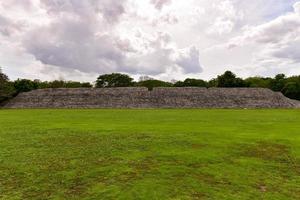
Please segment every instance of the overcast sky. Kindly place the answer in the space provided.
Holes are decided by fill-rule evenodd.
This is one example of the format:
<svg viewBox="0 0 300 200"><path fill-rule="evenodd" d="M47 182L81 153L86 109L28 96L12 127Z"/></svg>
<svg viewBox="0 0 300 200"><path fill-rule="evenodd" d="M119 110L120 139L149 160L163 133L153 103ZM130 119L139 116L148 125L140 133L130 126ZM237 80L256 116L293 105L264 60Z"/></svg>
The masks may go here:
<svg viewBox="0 0 300 200"><path fill-rule="evenodd" d="M137 78L142 75L146 75L165 80L179 80L189 77L209 79L227 70L231 70L242 77L259 75L264 76L272 76L279 73L284 73L288 75L300 74L300 0L295 0L0 0L0 65L5 73L12 79L21 78L48 80L58 79L88 81L94 81L99 74L117 72L127 73Z"/></svg>

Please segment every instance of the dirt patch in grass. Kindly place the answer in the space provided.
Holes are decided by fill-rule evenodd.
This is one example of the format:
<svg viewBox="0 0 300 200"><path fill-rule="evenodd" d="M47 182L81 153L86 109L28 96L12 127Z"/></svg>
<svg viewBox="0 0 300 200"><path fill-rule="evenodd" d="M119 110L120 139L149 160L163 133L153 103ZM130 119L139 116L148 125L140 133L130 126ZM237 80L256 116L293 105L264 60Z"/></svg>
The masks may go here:
<svg viewBox="0 0 300 200"><path fill-rule="evenodd" d="M133 168L137 171L149 171L156 167L157 167L158 163L158 162L155 158L151 157L148 157L139 161L132 162L130 163Z"/></svg>
<svg viewBox="0 0 300 200"><path fill-rule="evenodd" d="M259 159L263 161L263 166L268 166L269 173L272 173L278 177L280 181L276 182L275 185L270 185L272 184L267 183L263 180L258 180L256 184L253 187L262 193L271 193L280 191L280 184L283 184L287 182L292 178L300 175L300 160L293 156L292 152L291 147L285 144L269 142L265 141L261 141L254 144L246 144L237 146L239 151L238 156L249 158Z"/></svg>
<svg viewBox="0 0 300 200"><path fill-rule="evenodd" d="M211 175L207 174L198 174L196 177L199 181L207 184L213 186L226 186L231 185L231 182L230 181L225 179L226 178L217 178Z"/></svg>
<svg viewBox="0 0 300 200"><path fill-rule="evenodd" d="M256 190L260 191L262 193L272 192L276 192L278 190L275 186L268 184L267 184L262 181L259 181L255 184L254 188L255 186Z"/></svg>
<svg viewBox="0 0 300 200"><path fill-rule="evenodd" d="M281 167L277 169L283 172L284 173L288 171L292 171L298 175L300 175L300 159L296 158L292 155L291 148L288 146L284 144L275 143L263 141L262 141L255 144L239 145L238 149L240 151L239 155L243 157L247 157L260 159L270 163L271 162L276 163Z"/></svg>
<svg viewBox="0 0 300 200"><path fill-rule="evenodd" d="M190 197L192 198L190 199L197 200L207 199L207 195L203 193L199 192L195 192L193 193L192 193Z"/></svg>
<svg viewBox="0 0 300 200"><path fill-rule="evenodd" d="M24 173L21 173L15 172L13 168L6 167L2 166L0 166L0 197L7 192L16 190L17 189L21 187L24 183ZM4 194L1 194L2 193Z"/></svg>
<svg viewBox="0 0 300 200"><path fill-rule="evenodd" d="M78 197L83 196L86 192L88 188L88 185L87 184L83 182L81 178L75 178L72 182L70 186L68 188L65 194L66 196L71 197Z"/></svg>
<svg viewBox="0 0 300 200"><path fill-rule="evenodd" d="M152 157L147 157L147 158L140 160L129 162L129 166L131 167L131 171L125 172L123 173L117 177L116 178L118 181L123 183L126 182L131 182L139 179L143 179L147 174L155 173L154 171L159 167L158 165L158 161Z"/></svg>
<svg viewBox="0 0 300 200"><path fill-rule="evenodd" d="M291 155L290 147L286 146L288 145L274 143L266 142L259 142L253 145L249 145L245 147L242 153L243 156L257 158L265 160L271 160L279 162L290 162L292 158Z"/></svg>

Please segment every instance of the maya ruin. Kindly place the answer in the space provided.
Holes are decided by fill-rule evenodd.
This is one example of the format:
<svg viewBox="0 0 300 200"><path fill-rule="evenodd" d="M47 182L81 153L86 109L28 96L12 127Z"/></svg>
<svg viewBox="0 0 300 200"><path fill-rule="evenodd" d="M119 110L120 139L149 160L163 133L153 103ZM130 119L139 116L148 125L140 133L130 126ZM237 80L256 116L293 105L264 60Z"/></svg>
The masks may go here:
<svg viewBox="0 0 300 200"><path fill-rule="evenodd" d="M42 89L20 94L5 105L5 108L250 108L300 108L299 101L292 100L277 92L274 92L268 89L256 88L169 88L154 88L151 92L146 88L116 88L94 89Z"/></svg>

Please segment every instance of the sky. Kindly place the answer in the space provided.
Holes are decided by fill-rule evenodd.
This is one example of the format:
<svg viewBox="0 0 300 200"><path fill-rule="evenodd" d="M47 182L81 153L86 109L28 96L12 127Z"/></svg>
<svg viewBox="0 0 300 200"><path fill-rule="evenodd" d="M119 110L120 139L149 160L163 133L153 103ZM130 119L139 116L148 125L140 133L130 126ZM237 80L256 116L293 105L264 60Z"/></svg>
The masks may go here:
<svg viewBox="0 0 300 200"><path fill-rule="evenodd" d="M240 77L257 76L273 76L279 73L284 73L288 75L300 75L300 0L166 0L0 0L0 65L3 71L13 80L19 78L50 80L57 79L83 81L95 81L100 74L119 72L128 74L136 79L141 76L147 76L168 81L175 80L182 80L188 77L208 80L230 69Z"/></svg>

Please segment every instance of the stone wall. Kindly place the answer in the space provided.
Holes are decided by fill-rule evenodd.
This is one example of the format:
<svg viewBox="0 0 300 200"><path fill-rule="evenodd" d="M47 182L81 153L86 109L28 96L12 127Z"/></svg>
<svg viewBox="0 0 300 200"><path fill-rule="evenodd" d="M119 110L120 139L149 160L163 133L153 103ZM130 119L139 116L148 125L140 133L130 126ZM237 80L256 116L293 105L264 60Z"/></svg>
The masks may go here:
<svg viewBox="0 0 300 200"><path fill-rule="evenodd" d="M280 93L276 93L268 89L254 88L167 88L154 88L153 92L145 88L122 88L88 89L79 88L81 89L49 89L37 90L20 94L9 102L3 107L8 108L294 108L300 105L298 101L291 100L285 97Z"/></svg>

